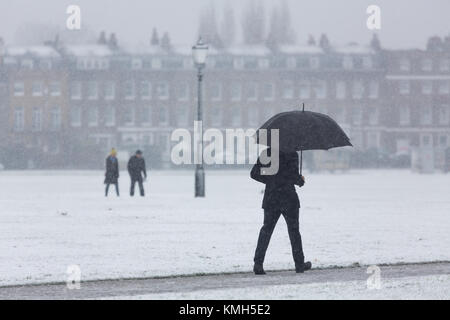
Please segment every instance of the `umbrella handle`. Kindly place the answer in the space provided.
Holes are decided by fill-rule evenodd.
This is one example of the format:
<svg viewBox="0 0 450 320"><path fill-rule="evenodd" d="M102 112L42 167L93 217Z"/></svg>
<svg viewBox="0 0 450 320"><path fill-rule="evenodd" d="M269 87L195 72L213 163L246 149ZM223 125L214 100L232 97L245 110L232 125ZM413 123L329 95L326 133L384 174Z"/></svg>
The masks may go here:
<svg viewBox="0 0 450 320"><path fill-rule="evenodd" d="M301 149L300 158L300 177L302 174L302 164L303 152Z"/></svg>

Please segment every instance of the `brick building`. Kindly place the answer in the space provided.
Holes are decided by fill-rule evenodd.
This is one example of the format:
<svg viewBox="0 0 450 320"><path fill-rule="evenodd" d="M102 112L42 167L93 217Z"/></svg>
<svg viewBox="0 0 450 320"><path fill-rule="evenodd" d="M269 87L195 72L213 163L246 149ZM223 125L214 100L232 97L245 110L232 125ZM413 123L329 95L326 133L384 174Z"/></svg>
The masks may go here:
<svg viewBox="0 0 450 320"><path fill-rule="evenodd" d="M375 38L369 46L351 44L344 46L293 45L270 49L264 46L238 46L220 50L210 48L205 72L204 127L225 128L257 128L265 119L278 112L299 108L303 101L307 109L326 113L336 119L351 137L355 152L375 151L388 157L404 156L409 157L422 147L431 147L436 167L446 167L445 153L450 144L450 74L449 67L450 51L448 39L430 39L426 50L384 50ZM196 72L192 62L190 46L167 46L152 45L129 48L118 46L114 40L98 44L86 45L61 45L50 47L6 48L3 58L3 72L0 76L0 82L8 83L8 142L22 143L25 147L36 146L47 152L83 152L83 145L99 152L101 160L111 146L130 151L138 147L148 150L157 161L170 167L170 133L177 128L192 128L196 103ZM42 111L41 131L33 130L33 116L39 107ZM55 94L55 82L59 82L59 95ZM55 120L59 118L59 127L55 128Z"/></svg>

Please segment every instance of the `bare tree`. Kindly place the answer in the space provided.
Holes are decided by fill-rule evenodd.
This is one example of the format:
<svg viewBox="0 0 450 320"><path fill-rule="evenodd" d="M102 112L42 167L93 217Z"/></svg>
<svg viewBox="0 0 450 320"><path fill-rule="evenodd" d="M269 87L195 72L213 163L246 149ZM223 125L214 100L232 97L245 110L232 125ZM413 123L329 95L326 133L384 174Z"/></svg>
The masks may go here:
<svg viewBox="0 0 450 320"><path fill-rule="evenodd" d="M236 37L235 18L234 11L229 2L227 2L223 12L223 16L221 24L220 33L220 37L222 41L224 46L227 47L231 46L234 42Z"/></svg>
<svg viewBox="0 0 450 320"><path fill-rule="evenodd" d="M246 44L260 44L264 43L265 39L265 11L263 1L251 0L248 4L244 12L242 19L242 23L243 39Z"/></svg>

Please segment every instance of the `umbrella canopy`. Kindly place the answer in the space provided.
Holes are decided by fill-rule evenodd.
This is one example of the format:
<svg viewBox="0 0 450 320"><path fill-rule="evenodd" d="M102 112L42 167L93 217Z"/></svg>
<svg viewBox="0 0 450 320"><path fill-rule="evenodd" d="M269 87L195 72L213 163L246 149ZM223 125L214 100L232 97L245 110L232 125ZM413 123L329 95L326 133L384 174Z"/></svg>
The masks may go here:
<svg viewBox="0 0 450 320"><path fill-rule="evenodd" d="M352 146L348 137L342 129L332 118L327 115L315 112L307 111L291 111L277 114L264 123L257 131L257 141L261 144L263 143L271 148L270 129L279 129L279 150L283 152L287 152L309 150L327 150L331 148L347 146ZM268 134L267 144L261 141L259 133L261 129L266 129Z"/></svg>

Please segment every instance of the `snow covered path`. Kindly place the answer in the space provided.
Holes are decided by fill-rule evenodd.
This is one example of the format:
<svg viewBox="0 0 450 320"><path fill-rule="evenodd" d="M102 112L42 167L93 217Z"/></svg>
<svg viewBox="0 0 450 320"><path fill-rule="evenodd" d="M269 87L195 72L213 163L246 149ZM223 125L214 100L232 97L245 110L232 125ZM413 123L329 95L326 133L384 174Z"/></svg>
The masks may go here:
<svg viewBox="0 0 450 320"><path fill-rule="evenodd" d="M251 270L253 253L262 219L261 200L262 185L250 180L246 171L207 171L205 199L194 199L193 194L193 171L151 172L146 198L130 198L127 194L129 182L125 172L121 173L122 198L103 198L103 172L0 172L0 285L52 282L65 282L67 266L76 265L80 267L82 280L162 276L218 272L241 272ZM364 265L387 263L433 261L450 261L450 175L421 175L403 171L353 171L342 174L306 174L307 185L299 191L302 205L300 222L306 256L316 267L347 266L357 263ZM278 270L293 268L288 236L284 220L280 219L267 254L266 269Z"/></svg>
<svg viewBox="0 0 450 320"><path fill-rule="evenodd" d="M11 287L0 288L0 299L159 299L316 299L450 299L450 263L429 263L425 264L393 265L380 267L380 289L368 289L367 282L368 277L367 268L361 267L336 268L311 270L303 274L297 274L293 271L285 271L269 272L264 276L256 276L251 273L219 274L213 275L140 279L96 281L81 283L79 290L68 290L65 284L42 285Z"/></svg>

